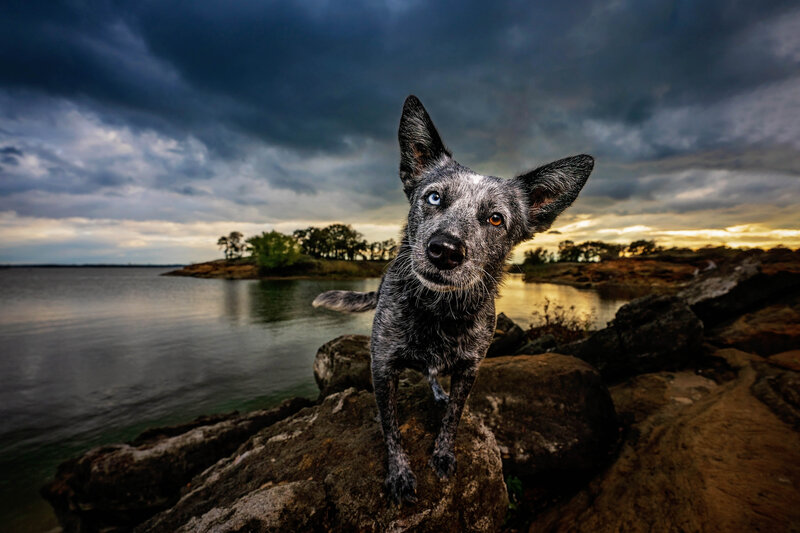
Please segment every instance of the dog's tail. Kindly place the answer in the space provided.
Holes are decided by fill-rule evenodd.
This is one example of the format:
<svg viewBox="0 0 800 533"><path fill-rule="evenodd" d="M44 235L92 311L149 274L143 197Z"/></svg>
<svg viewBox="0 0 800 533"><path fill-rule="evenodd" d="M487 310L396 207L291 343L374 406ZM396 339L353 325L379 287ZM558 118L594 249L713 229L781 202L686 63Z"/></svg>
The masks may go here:
<svg viewBox="0 0 800 533"><path fill-rule="evenodd" d="M378 299L378 291L366 292L359 292L335 290L322 293L316 297L312 303L313 307L323 307L342 312L362 312L374 309L377 305Z"/></svg>

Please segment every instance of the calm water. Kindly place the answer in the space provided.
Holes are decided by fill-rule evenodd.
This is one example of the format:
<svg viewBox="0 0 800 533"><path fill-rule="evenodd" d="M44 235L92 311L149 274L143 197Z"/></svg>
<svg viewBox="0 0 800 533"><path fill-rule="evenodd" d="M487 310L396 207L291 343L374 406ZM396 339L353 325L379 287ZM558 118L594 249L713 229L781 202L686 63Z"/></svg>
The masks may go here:
<svg viewBox="0 0 800 533"><path fill-rule="evenodd" d="M310 308L310 302L319 292L330 289L375 290L380 280L338 281L303 280L269 281L230 281L158 276L164 269L144 268L24 268L0 270L0 482L0 531L44 531L57 526L51 509L38 495L38 488L52 476L58 463L95 445L129 439L148 426L186 421L202 414L269 407L294 394L313 397L317 392L311 369L317 347L342 333L369 333L372 314L348 315ZM584 312L593 312L599 326L611 319L623 300L601 299L597 293L554 284L524 284L519 276L511 276L496 307L524 326L529 323L532 310L539 309L545 297Z"/></svg>

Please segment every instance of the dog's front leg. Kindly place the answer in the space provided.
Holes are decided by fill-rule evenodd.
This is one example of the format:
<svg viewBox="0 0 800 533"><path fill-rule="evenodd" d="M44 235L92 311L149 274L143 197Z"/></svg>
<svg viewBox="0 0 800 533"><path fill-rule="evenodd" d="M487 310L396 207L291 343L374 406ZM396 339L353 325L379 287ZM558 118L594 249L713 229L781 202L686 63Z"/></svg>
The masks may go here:
<svg viewBox="0 0 800 533"><path fill-rule="evenodd" d="M411 503L416 502L416 479L411 469L407 455L402 446L398 427L397 414L397 404L396 400L398 375L395 371L373 363L372 371L374 392L378 408L387 454L387 476L385 480L385 486L392 500L399 505L404 500Z"/></svg>
<svg viewBox="0 0 800 533"><path fill-rule="evenodd" d="M431 465L441 479L446 479L456 471L456 459L454 451L454 444L457 430L465 404L477 374L478 364L468 364L458 368L452 373L450 397L440 432L435 442L433 454L431 460Z"/></svg>

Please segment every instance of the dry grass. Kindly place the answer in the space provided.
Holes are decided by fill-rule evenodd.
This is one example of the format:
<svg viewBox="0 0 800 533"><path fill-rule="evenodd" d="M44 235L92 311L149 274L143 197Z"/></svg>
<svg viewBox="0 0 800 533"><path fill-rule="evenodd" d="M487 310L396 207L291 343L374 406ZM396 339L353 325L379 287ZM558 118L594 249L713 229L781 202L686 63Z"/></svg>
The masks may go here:
<svg viewBox="0 0 800 533"><path fill-rule="evenodd" d="M553 335L559 345L579 340L587 336L596 320L592 313L579 314L574 306L566 307L552 302L546 297L541 310L532 312L532 321L527 332L529 338L534 339L547 334Z"/></svg>

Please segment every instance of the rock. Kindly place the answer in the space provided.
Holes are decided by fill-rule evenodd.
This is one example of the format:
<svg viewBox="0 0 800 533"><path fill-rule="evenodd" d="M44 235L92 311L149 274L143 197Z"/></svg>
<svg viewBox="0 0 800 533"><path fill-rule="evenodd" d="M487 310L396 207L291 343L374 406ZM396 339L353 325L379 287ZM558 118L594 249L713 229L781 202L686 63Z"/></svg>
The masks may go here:
<svg viewBox="0 0 800 533"><path fill-rule="evenodd" d="M526 343L520 348L517 350L516 355L531 355L543 353L557 348L557 342L555 338L552 334L546 334Z"/></svg>
<svg viewBox="0 0 800 533"><path fill-rule="evenodd" d="M785 265L775 268L771 265L764 265L755 257L747 257L736 265L711 271L699 277L677 294L687 301L697 316L709 327L762 306L766 303L790 293L800 290L800 272L795 268L789 268Z"/></svg>
<svg viewBox="0 0 800 533"><path fill-rule="evenodd" d="M202 417L190 424L148 430L128 444L120 444L95 448L80 457L66 461L59 466L55 479L42 489L42 494L53 506L65 532L78 531L125 531L177 501L182 487L194 476L232 452L259 430L312 404L308 399L294 398L273 409L258 411L245 415L234 414L211 417Z"/></svg>
<svg viewBox="0 0 800 533"><path fill-rule="evenodd" d="M615 410L608 391L599 373L587 363L576 358L557 354L544 354L536 356L525 355L500 357L483 361L468 403L471 413L483 421L494 433L502 454L506 474L529 476L544 473L592 470L605 459L610 445L617 437L617 428Z"/></svg>
<svg viewBox="0 0 800 533"><path fill-rule="evenodd" d="M774 304L741 316L729 323L717 327L709 333L712 342L720 346L734 347L741 350L766 356L800 347L800 298L795 297L783 302Z"/></svg>
<svg viewBox="0 0 800 533"><path fill-rule="evenodd" d="M344 335L330 341L320 347L316 355L313 367L315 379L320 390L320 399L333 393L342 391L351 387L361 390L372 390L370 362L370 338L363 335Z"/></svg>
<svg viewBox="0 0 800 533"><path fill-rule="evenodd" d="M791 350L789 351L783 352L769 356L768 361L770 363L777 366L796 371L800 371L800 350Z"/></svg>
<svg viewBox="0 0 800 533"><path fill-rule="evenodd" d="M321 483L307 480L263 487L237 500L230 507L215 507L201 516L191 518L187 523L177 530L177 533L217 533L307 531L314 530L316 525L320 530L328 525L328 516L319 514L325 512L325 490Z"/></svg>
<svg viewBox="0 0 800 533"><path fill-rule="evenodd" d="M248 523L247 530L264 531L274 526L273 516L303 506L309 518L301 530L368 531L496 531L502 523L508 505L500 455L494 436L479 420L467 413L463 417L456 443L458 469L452 480L440 481L428 464L430 453L442 416L425 383L400 388L401 434L417 479L418 504L400 507L390 504L383 490L385 455L381 431L375 419L377 411L372 393L351 389L328 396L323 402L261 431L230 456L197 476L185 490L179 502L136 529L140 532L168 532L192 529L197 520L223 531L233 530L257 513L248 510L262 505L269 510L268 517ZM293 530L294 524L278 524L284 530ZM272 493L272 487L287 487L279 494ZM238 517L234 524L223 517Z"/></svg>
<svg viewBox="0 0 800 533"><path fill-rule="evenodd" d="M572 498L536 516L529 531L699 531L716 532L739 531L792 531L800 525L800 508L797 490L800 485L800 436L753 396L750 390L758 375L753 366L759 358L733 350L723 350L720 354L737 367L738 375L733 381L717 386L708 383L711 392L699 395L696 400L677 390L665 405L631 428L615 463Z"/></svg>
<svg viewBox="0 0 800 533"><path fill-rule="evenodd" d="M610 381L618 381L637 374L684 368L700 353L703 335L703 324L682 299L674 296L651 295L632 301L620 308L608 327L591 334L588 338L560 347L559 351L579 357L599 369L604 378Z"/></svg>
<svg viewBox="0 0 800 533"><path fill-rule="evenodd" d="M800 372L790 370L763 363L754 364L758 374L752 388L752 393L766 405L780 418L800 432Z"/></svg>
<svg viewBox="0 0 800 533"><path fill-rule="evenodd" d="M640 423L654 413L672 407L682 408L692 404L705 397L718 387L715 381L697 374L693 371L688 370L677 372L662 372L645 374L633 377L623 383L611 387L610 392L618 415L621 421L628 424Z"/></svg>
<svg viewBox="0 0 800 533"><path fill-rule="evenodd" d="M516 352L524 342L526 338L525 332L509 318L504 313L500 313L497 318L495 335L485 357L493 357L505 355L510 355Z"/></svg>

